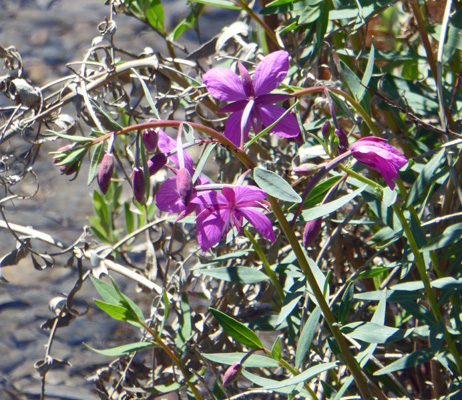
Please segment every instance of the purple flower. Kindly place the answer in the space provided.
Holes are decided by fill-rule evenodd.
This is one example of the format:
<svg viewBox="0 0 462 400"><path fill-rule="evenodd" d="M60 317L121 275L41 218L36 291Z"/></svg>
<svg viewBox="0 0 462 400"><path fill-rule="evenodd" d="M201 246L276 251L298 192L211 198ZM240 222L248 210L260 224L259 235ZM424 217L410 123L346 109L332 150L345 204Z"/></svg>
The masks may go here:
<svg viewBox="0 0 462 400"><path fill-rule="evenodd" d="M186 185L194 174L193 159L187 152L183 151L184 167L181 169L177 153L168 157L175 165L177 170L177 175L166 180L159 189L156 195L156 206L162 211L172 213L180 213L178 220L193 212L198 208L197 204L191 203L191 200L200 195L194 190L194 186L187 188ZM162 153L166 154L177 148L177 142L160 129L158 135L159 139L158 146ZM210 183L207 179L200 174L194 185L204 185ZM180 182L177 181L179 172ZM189 179L186 178L189 173ZM201 194L206 192L199 192Z"/></svg>
<svg viewBox="0 0 462 400"><path fill-rule="evenodd" d="M377 171L383 176L388 186L393 190L395 186L393 179L398 177L398 170L405 166L408 161L406 157L390 145L386 143L386 139L375 137L366 137L360 139L351 145L350 148L353 157L368 167Z"/></svg>
<svg viewBox="0 0 462 400"><path fill-rule="evenodd" d="M214 191L208 191L195 198L191 202L199 205L201 210L198 214L196 220L196 228L198 241L201 248L205 251L215 245L228 231L234 227L240 232L242 228L244 217L253 225L262 236L274 242L275 238L271 221L262 213L253 208L266 208L260 201L265 199L266 193L262 190L254 186L236 186L234 187L224 187L221 193Z"/></svg>
<svg viewBox="0 0 462 400"><path fill-rule="evenodd" d="M291 95L271 94L269 93L278 87L286 77L289 66L289 57L287 52L281 50L271 53L260 62L256 68L253 81L247 69L239 62L240 79L233 71L223 68L213 68L203 75L203 81L211 95L222 101L233 101L218 111L222 113L232 113L227 120L224 135L232 142L238 146L242 146L241 137L243 142L247 139L251 125L256 133L260 132L263 128L271 125L287 111L274 104L289 99ZM285 137L296 137L300 131L298 123L294 115L288 113L273 128L270 132Z"/></svg>

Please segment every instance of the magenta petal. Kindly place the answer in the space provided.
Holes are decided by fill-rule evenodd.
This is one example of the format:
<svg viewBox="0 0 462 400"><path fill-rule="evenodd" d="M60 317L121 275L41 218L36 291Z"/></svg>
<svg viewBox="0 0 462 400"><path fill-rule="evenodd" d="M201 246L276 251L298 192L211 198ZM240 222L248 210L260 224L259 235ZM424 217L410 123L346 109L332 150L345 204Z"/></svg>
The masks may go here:
<svg viewBox="0 0 462 400"><path fill-rule="evenodd" d="M266 193L258 187L254 186L237 186L232 189L235 194L235 200L238 205L245 203L257 201L262 200L266 198ZM224 187L223 192L225 195L225 189L232 190Z"/></svg>
<svg viewBox="0 0 462 400"><path fill-rule="evenodd" d="M227 120L224 134L226 138L239 147L241 139L241 122L243 111L239 111L234 113L229 116ZM249 135L250 129L251 124L249 119L247 123L246 128L244 134L244 143Z"/></svg>
<svg viewBox="0 0 462 400"><path fill-rule="evenodd" d="M279 86L286 77L289 67L289 56L287 52L280 50L267 55L257 66L254 76L254 84L256 95L259 96L267 94Z"/></svg>
<svg viewBox="0 0 462 400"><path fill-rule="evenodd" d="M177 149L177 141L168 136L164 131L160 130L158 133L158 146L161 152L168 153L172 151ZM192 158L187 152L183 151L184 157L185 168L189 171L192 176L193 170L194 163ZM176 153L168 158L175 164L177 168L180 168L178 156Z"/></svg>
<svg viewBox="0 0 462 400"><path fill-rule="evenodd" d="M205 73L202 77L207 89L212 96L223 101L232 101L243 100L247 98L242 82L234 72L225 68L213 68Z"/></svg>
<svg viewBox="0 0 462 400"><path fill-rule="evenodd" d="M265 94L267 95L263 95L258 98L258 104L261 105L267 105L279 103L287 100L293 97L292 95L286 94Z"/></svg>
<svg viewBox="0 0 462 400"><path fill-rule="evenodd" d="M186 209L186 208L181 201L177 189L176 177L171 177L166 180L161 186L158 191L156 195L156 204L159 210L166 212L173 213L178 213Z"/></svg>
<svg viewBox="0 0 462 400"><path fill-rule="evenodd" d="M293 114L289 113L283 117L283 119L276 124L270 132L280 136L287 137L295 137L299 135L300 129L297 120ZM282 115L287 111L281 107L273 105L267 105L259 108L264 127L269 126L273 123Z"/></svg>
<svg viewBox="0 0 462 400"><path fill-rule="evenodd" d="M205 251L212 247L219 242L223 235L229 228L228 220L229 214L228 212L215 212L209 213L207 210L199 215L196 220L196 234L200 247Z"/></svg>
<svg viewBox="0 0 462 400"><path fill-rule="evenodd" d="M241 100L229 104L223 107L216 112L221 113L226 113L235 112L243 110L246 106L248 102L247 100Z"/></svg>
<svg viewBox="0 0 462 400"><path fill-rule="evenodd" d="M248 208L240 208L239 210L242 214L255 228L263 237L274 242L275 238L273 228L270 220L265 215L258 211Z"/></svg>

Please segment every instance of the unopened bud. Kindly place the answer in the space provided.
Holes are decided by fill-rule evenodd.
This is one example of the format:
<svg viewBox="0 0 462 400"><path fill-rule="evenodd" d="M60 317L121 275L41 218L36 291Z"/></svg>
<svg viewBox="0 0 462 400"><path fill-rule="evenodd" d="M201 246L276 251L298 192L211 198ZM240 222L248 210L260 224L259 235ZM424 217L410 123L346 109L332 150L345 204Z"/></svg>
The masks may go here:
<svg viewBox="0 0 462 400"><path fill-rule="evenodd" d="M191 200L192 195L193 191L193 187L192 178L188 170L182 167L178 172L176 178L176 183L177 191L179 195L180 199L185 206L187 206Z"/></svg>
<svg viewBox="0 0 462 400"><path fill-rule="evenodd" d="M155 129L151 128L147 129L145 129L142 133L142 137L143 143L145 147L148 152L153 152L157 148L158 140L158 135Z"/></svg>
<svg viewBox="0 0 462 400"><path fill-rule="evenodd" d="M110 185L111 179L113 174L114 166L114 158L112 154L107 153L104 156L100 165L97 177L97 181L101 191L104 194L106 194Z"/></svg>
<svg viewBox="0 0 462 400"><path fill-rule="evenodd" d="M143 203L146 191L144 176L143 170L139 168L135 167L133 171L132 181L134 197L139 203Z"/></svg>
<svg viewBox="0 0 462 400"><path fill-rule="evenodd" d="M311 175L312 173L319 169L319 166L315 164L309 163L305 163L298 166L293 169L293 172L298 175L307 176Z"/></svg>
<svg viewBox="0 0 462 400"><path fill-rule="evenodd" d="M167 162L168 158L167 157L164 153L159 153L150 159L147 163L149 170L149 172L150 176L151 176L157 173L160 169L164 167Z"/></svg>
<svg viewBox="0 0 462 400"><path fill-rule="evenodd" d="M334 133L339 139L339 147L338 149L340 154L342 154L346 152L348 150L349 146L348 138L344 130L342 129L335 129Z"/></svg>
<svg viewBox="0 0 462 400"><path fill-rule="evenodd" d="M323 124L321 128L321 131L322 135L326 141L329 137L331 128L330 123L327 119Z"/></svg>
<svg viewBox="0 0 462 400"><path fill-rule="evenodd" d="M223 386L227 386L234 382L240 375L242 370L242 364L240 363L239 363L231 365L226 371L223 377Z"/></svg>
<svg viewBox="0 0 462 400"><path fill-rule="evenodd" d="M323 219L320 218L313 220L306 223L303 235L303 244L305 248L309 247L316 239L318 236L321 229L322 220Z"/></svg>
<svg viewBox="0 0 462 400"><path fill-rule="evenodd" d="M67 145L60 148L55 152L59 154L56 154L53 160L53 163L56 164L62 161L66 156L58 153L62 153L72 148L70 145Z"/></svg>
<svg viewBox="0 0 462 400"><path fill-rule="evenodd" d="M69 164L60 166L60 170L61 174L70 175L77 172L78 171L79 163L80 165L79 161Z"/></svg>

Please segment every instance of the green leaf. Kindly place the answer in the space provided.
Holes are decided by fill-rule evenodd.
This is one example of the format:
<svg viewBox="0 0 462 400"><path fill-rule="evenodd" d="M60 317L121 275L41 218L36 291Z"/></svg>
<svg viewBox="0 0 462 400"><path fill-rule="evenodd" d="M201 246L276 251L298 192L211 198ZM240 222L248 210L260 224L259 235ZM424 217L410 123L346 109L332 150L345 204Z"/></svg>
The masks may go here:
<svg viewBox="0 0 462 400"><path fill-rule="evenodd" d="M229 335L239 342L246 346L250 348L257 349L264 347L260 340L254 331L249 328L243 324L231 317L213 308L208 308L218 322Z"/></svg>
<svg viewBox="0 0 462 400"><path fill-rule="evenodd" d="M101 142L94 146L93 145L93 149L91 158L87 184L90 185L98 173L100 164L103 157L104 149L104 142Z"/></svg>
<svg viewBox="0 0 462 400"><path fill-rule="evenodd" d="M138 342L136 343L132 343L120 346L113 348L101 350L93 348L90 346L84 343L85 346L92 351L105 356L114 357L120 357L128 354L134 352L142 350L156 346L156 344L151 342Z"/></svg>
<svg viewBox="0 0 462 400"><path fill-rule="evenodd" d="M237 258L241 258L247 255L252 252L249 250L241 250L236 252L225 254L221 256L216 257L210 260L204 261L201 266L193 268L193 270L198 268L202 268L203 265L208 265L220 263L223 261L228 262L226 261L232 260Z"/></svg>
<svg viewBox="0 0 462 400"><path fill-rule="evenodd" d="M157 119L161 119L157 109L155 103L147 86L143 79L136 70L136 69L132 68L131 70L135 75L138 79L143 89L146 100L147 100L152 112Z"/></svg>
<svg viewBox="0 0 462 400"><path fill-rule="evenodd" d="M210 155L217 145L216 143L210 143L205 146L205 148L202 153L199 161L196 167L194 174L192 178L193 183L195 183L200 174L201 174Z"/></svg>
<svg viewBox="0 0 462 400"><path fill-rule="evenodd" d="M125 305L117 305L111 304L95 299L94 301L97 306L103 311L113 318L117 320L124 321L133 321L134 315L132 311Z"/></svg>
<svg viewBox="0 0 462 400"><path fill-rule="evenodd" d="M268 194L278 199L290 202L300 203L302 200L301 198L290 185L284 179L274 172L256 167L253 172L254 179L258 186Z"/></svg>
<svg viewBox="0 0 462 400"><path fill-rule="evenodd" d="M219 267L221 268L201 269L196 270L202 274L208 276L214 277L214 278L230 282L245 284L252 284L261 282L269 280L269 278L266 274L261 271L257 270L253 268L245 267Z"/></svg>
<svg viewBox="0 0 462 400"><path fill-rule="evenodd" d="M290 386L294 386L300 383L308 381L324 372L337 366L337 363L324 363L312 367L299 374L289 379L281 381L276 381L271 379L263 378L259 376L252 374L247 371L243 370L243 375L245 376L254 383L265 388L267 390L273 390Z"/></svg>
<svg viewBox="0 0 462 400"><path fill-rule="evenodd" d="M396 371L414 367L430 360L433 358L438 350L431 348L426 348L406 355L398 360L383 368L373 373L373 375L378 376L387 374L392 373Z"/></svg>
<svg viewBox="0 0 462 400"><path fill-rule="evenodd" d="M280 360L281 358L281 344L280 346L282 335L278 336L273 345L271 350L271 354L272 358L276 360Z"/></svg>
<svg viewBox="0 0 462 400"><path fill-rule="evenodd" d="M357 76L348 66L345 62L341 61L340 62L343 72L345 78L345 82L350 90L355 99L359 102L361 101L363 96L364 96L365 90L364 86L362 85L361 81Z"/></svg>
<svg viewBox="0 0 462 400"><path fill-rule="evenodd" d="M53 134L62 138L70 140L74 142L83 143L88 143L93 141L95 139L88 137L86 137L69 135L55 131L51 130L49 130L47 131Z"/></svg>
<svg viewBox="0 0 462 400"><path fill-rule="evenodd" d="M142 9L148 23L155 29L161 32L162 34L165 33L164 20L164 12L161 0L137 0Z"/></svg>
<svg viewBox="0 0 462 400"><path fill-rule="evenodd" d="M353 300L355 285L351 282L350 282L347 287L342 297L342 299L340 303L338 319L341 324L343 324L347 318L348 314L352 307L354 301Z"/></svg>
<svg viewBox="0 0 462 400"><path fill-rule="evenodd" d="M372 42L369 54L367 66L362 79L361 82L364 87L368 87L373 72L375 57L375 51L374 42Z"/></svg>
<svg viewBox="0 0 462 400"><path fill-rule="evenodd" d="M350 194L333 201L313 208L302 212L303 219L306 222L320 218L325 216L337 210L345 205L366 189L367 185L364 186L351 193Z"/></svg>
<svg viewBox="0 0 462 400"><path fill-rule="evenodd" d="M238 352L236 353L201 353L201 356L213 362L226 365L233 365L240 362L248 353ZM243 366L250 368L263 368L278 367L279 363L272 358L265 356L253 354L244 362Z"/></svg>
<svg viewBox="0 0 462 400"><path fill-rule="evenodd" d="M182 347L185 342L190 338L192 333L191 310L188 299L187 295L184 291L181 295L180 313L178 322L179 326L178 334L176 338L176 343L177 347Z"/></svg>
<svg viewBox="0 0 462 400"><path fill-rule="evenodd" d="M300 335L298 344L296 349L295 362L295 366L298 370L301 367L303 360L311 345L315 334L317 330L317 326L321 315L321 311L320 307L316 307L308 319L304 326Z"/></svg>
<svg viewBox="0 0 462 400"><path fill-rule="evenodd" d="M103 300L109 304L118 305L119 301L119 297L113 286L113 285L107 283L100 279L98 279L90 275L90 278L97 291Z"/></svg>
<svg viewBox="0 0 462 400"><path fill-rule="evenodd" d="M231 1L227 0L194 0L195 3L197 3L214 6L222 8L237 10L241 10L241 8L235 5L236 4Z"/></svg>
<svg viewBox="0 0 462 400"><path fill-rule="evenodd" d="M426 192L426 188L436 181L441 176L436 172L440 167L444 161L444 157L446 153L445 149L441 149L441 150L437 152L425 166L421 173L417 177L417 178L411 188L408 192L405 203L405 207L408 208L412 205L416 203L420 198L424 196Z"/></svg>
<svg viewBox="0 0 462 400"><path fill-rule="evenodd" d="M367 343L387 343L401 340L413 333L413 329L406 330L402 329L394 328L374 323L364 322L355 322L342 327L342 332L355 339L363 341Z"/></svg>
<svg viewBox="0 0 462 400"><path fill-rule="evenodd" d="M277 322L278 325L285 321L290 315L293 311L299 302L302 297L304 296L306 288L305 287L305 283L302 281L296 281L290 288L287 292L284 301L284 303L280 311Z"/></svg>
<svg viewBox="0 0 462 400"><path fill-rule="evenodd" d="M443 233L437 236L433 239L427 244L422 247L422 251L430 251L440 249L444 247L449 245L458 243L462 238L462 223L457 223L452 225L445 229Z"/></svg>

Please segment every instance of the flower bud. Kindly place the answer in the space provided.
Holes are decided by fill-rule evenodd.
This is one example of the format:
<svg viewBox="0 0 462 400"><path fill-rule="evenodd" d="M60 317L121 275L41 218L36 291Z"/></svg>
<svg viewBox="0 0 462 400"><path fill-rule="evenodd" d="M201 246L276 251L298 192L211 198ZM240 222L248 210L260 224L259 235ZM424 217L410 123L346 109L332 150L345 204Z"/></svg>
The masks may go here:
<svg viewBox="0 0 462 400"><path fill-rule="evenodd" d="M327 119L323 124L321 128L321 133L325 140L328 140L330 133L331 128L330 123Z"/></svg>
<svg viewBox="0 0 462 400"><path fill-rule="evenodd" d="M342 154L346 152L348 150L349 146L348 138L344 130L342 129L335 129L334 133L339 139L339 147L338 149L340 154Z"/></svg>
<svg viewBox="0 0 462 400"><path fill-rule="evenodd" d="M151 176L155 174L163 167L164 167L167 162L168 159L165 153L159 153L150 159L147 163L149 170L150 177Z"/></svg>
<svg viewBox="0 0 462 400"><path fill-rule="evenodd" d="M135 167L133 171L132 182L134 196L136 200L140 203L143 203L146 191L144 176L143 170L139 168Z"/></svg>
<svg viewBox="0 0 462 400"><path fill-rule="evenodd" d="M157 148L158 140L158 135L155 129L151 128L147 129L145 129L142 133L142 137L143 143L145 147L148 152L153 152Z"/></svg>
<svg viewBox="0 0 462 400"><path fill-rule="evenodd" d="M241 362L236 364L232 365L226 370L224 375L223 378L223 386L227 386L234 382L240 375L242 370L242 366Z"/></svg>
<svg viewBox="0 0 462 400"><path fill-rule="evenodd" d="M309 176L314 172L319 169L319 166L315 164L309 163L304 163L294 168L293 171L295 174L305 176Z"/></svg>
<svg viewBox="0 0 462 400"><path fill-rule="evenodd" d="M77 172L80 164L78 161L71 164L63 165L60 166L60 170L61 174L70 175Z"/></svg>
<svg viewBox="0 0 462 400"><path fill-rule="evenodd" d="M180 199L185 206L187 206L191 200L192 195L193 191L193 187L192 178L188 170L184 168L180 168L178 172L176 178L176 183L177 191L179 195Z"/></svg>
<svg viewBox="0 0 462 400"><path fill-rule="evenodd" d="M104 194L106 194L110 185L111 179L113 174L114 166L114 158L112 154L107 153L104 156L100 165L97 177L97 181L101 191Z"/></svg>
<svg viewBox="0 0 462 400"><path fill-rule="evenodd" d="M56 164L62 161L66 156L67 155L60 154L58 153L62 153L65 152L70 149L71 149L71 145L67 145L60 148L55 152L59 154L57 154L55 156L53 160L53 163Z"/></svg>
<svg viewBox="0 0 462 400"><path fill-rule="evenodd" d="M303 235L303 244L305 248L309 247L316 239L318 236L321 229L322 220L323 219L320 218L313 220L306 223Z"/></svg>

